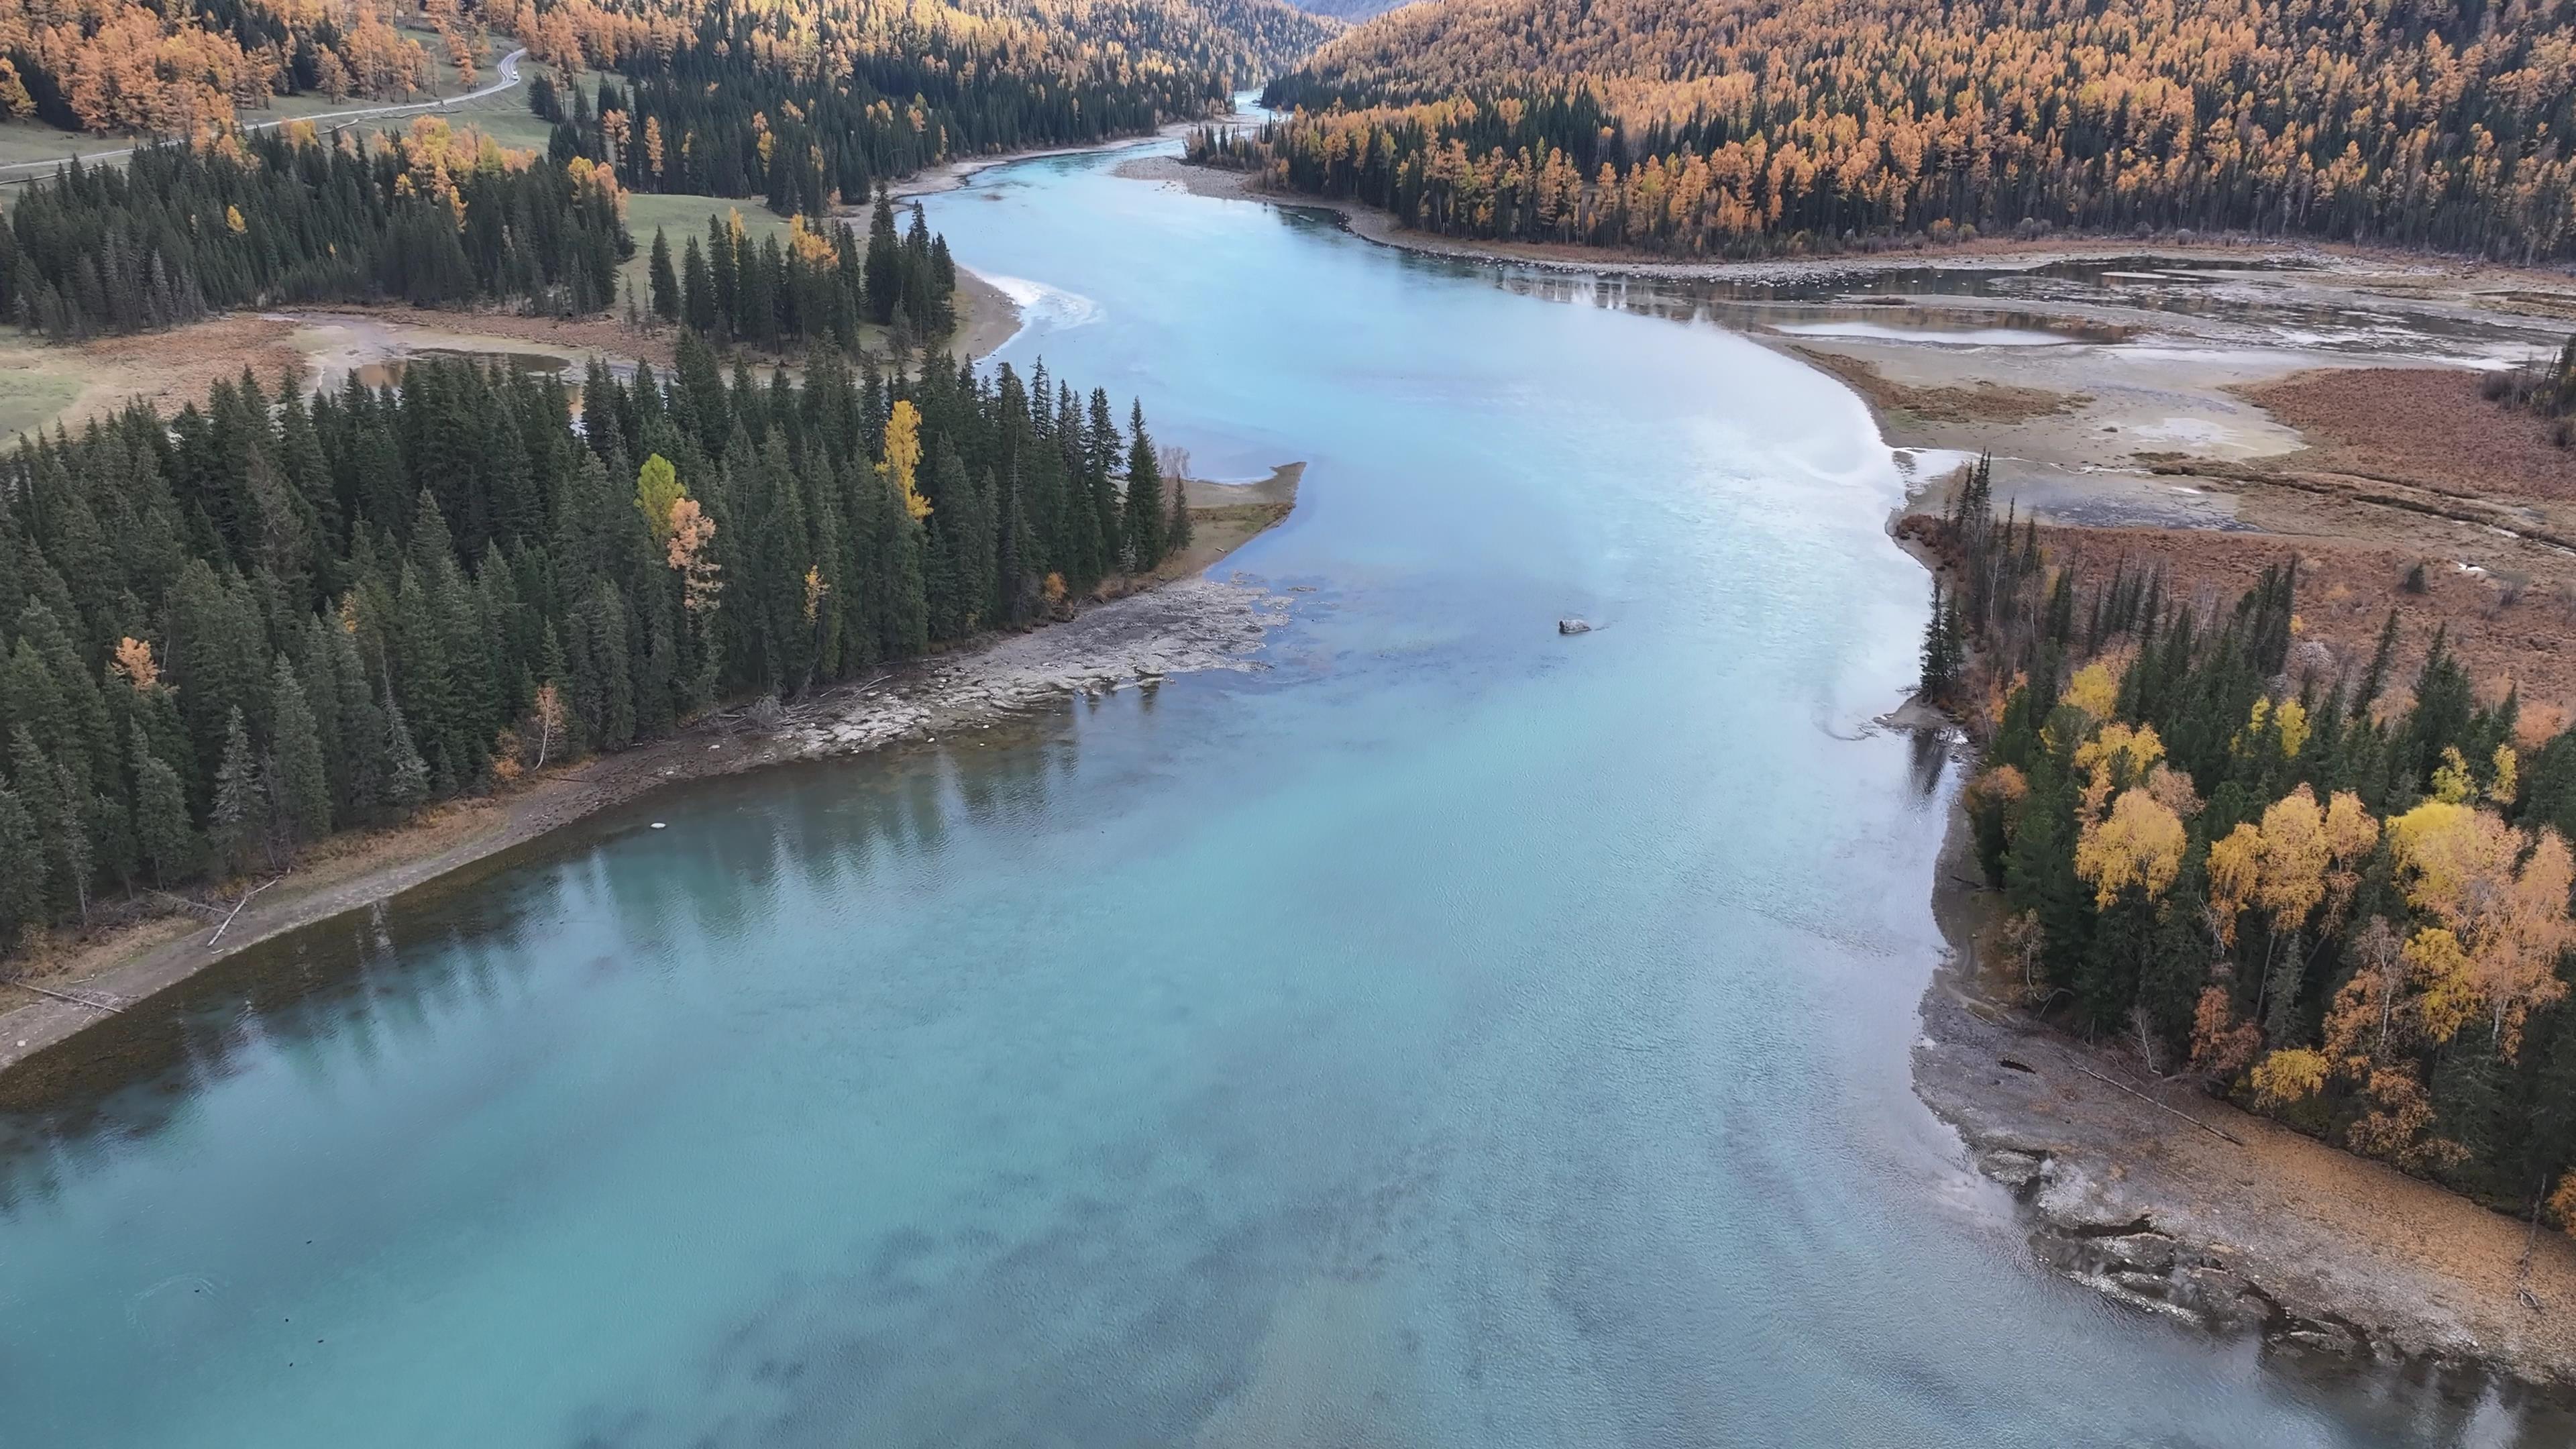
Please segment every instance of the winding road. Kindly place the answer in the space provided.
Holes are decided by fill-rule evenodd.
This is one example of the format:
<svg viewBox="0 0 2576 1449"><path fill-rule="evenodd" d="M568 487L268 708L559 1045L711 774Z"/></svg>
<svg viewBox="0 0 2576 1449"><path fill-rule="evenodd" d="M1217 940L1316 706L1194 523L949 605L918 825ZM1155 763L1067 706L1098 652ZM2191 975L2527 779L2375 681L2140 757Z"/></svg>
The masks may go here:
<svg viewBox="0 0 2576 1449"><path fill-rule="evenodd" d="M523 46L502 57L497 65L497 78L490 84L449 98L387 106L365 107L264 121L245 126L244 130L266 129L297 121L319 124L442 110L503 92L519 84L519 63L528 53ZM0 173L24 173L0 175L0 185L31 180L75 159L83 163L112 160L130 155L136 146L35 161L0 164Z"/></svg>

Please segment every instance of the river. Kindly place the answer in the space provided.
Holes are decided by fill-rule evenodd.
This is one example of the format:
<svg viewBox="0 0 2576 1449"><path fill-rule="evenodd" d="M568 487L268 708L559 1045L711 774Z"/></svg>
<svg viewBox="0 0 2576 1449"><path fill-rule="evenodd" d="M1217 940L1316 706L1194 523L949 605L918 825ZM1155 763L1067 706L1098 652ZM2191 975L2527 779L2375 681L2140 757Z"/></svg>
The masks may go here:
<svg viewBox="0 0 2576 1449"><path fill-rule="evenodd" d="M1151 426L1214 477L1309 462L1297 516L1227 564L1298 593L1257 674L1192 676L1067 707L1002 737L686 788L547 843L492 876L290 938L98 1041L109 1062L9 1122L0 1204L0 1443L53 1446L744 1445L2344 1445L2511 1441L2505 1410L2377 1376L2325 1381L2107 1302L2035 1268L2006 1202L1911 1095L1906 1057L1939 943L1926 900L1949 789L1938 752L1871 722L1905 697L1928 584L1883 532L1902 485L1861 403L1838 384L1720 328L1601 303L1588 282L1518 276L1376 248L1322 219L1119 180L1097 155L996 167L928 205L962 262L1032 289L1031 325L999 355L1147 401Z"/></svg>

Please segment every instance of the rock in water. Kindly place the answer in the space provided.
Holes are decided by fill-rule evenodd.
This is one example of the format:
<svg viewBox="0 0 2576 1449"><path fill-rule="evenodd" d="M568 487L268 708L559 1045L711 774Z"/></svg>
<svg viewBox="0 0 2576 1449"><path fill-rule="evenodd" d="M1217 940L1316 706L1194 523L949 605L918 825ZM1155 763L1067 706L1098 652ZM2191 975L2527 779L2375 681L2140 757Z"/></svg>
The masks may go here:
<svg viewBox="0 0 2576 1449"><path fill-rule="evenodd" d="M1557 627L1561 635L1577 635L1591 632L1593 627L1587 622L1578 618L1565 618L1560 620Z"/></svg>

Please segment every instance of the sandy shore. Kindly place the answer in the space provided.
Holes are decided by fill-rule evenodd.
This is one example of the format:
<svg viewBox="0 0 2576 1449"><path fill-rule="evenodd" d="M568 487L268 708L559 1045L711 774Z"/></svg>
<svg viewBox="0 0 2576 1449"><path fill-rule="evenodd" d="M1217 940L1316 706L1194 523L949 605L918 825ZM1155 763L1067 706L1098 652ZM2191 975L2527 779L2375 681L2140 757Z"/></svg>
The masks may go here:
<svg viewBox="0 0 2576 1449"><path fill-rule="evenodd" d="M993 636L791 706L770 726L755 725L746 710L729 711L651 745L596 759L502 799L456 806L416 831L387 832L376 862L355 870L299 870L253 899L221 930L167 919L73 969L41 978L50 995L0 985L0 1000L21 1000L0 1017L0 1073L56 1047L114 1012L148 1009L148 1000L229 956L293 930L384 901L487 860L604 809L668 785L783 763L849 755L990 728L1076 693L1099 694L1193 672L1260 668L1250 656L1288 615L1290 598L1241 575L1218 579L1205 570L1291 512L1303 465L1286 465L1260 484L1188 484L1199 535L1192 550L1136 592L1086 608L1069 620L1023 633Z"/></svg>

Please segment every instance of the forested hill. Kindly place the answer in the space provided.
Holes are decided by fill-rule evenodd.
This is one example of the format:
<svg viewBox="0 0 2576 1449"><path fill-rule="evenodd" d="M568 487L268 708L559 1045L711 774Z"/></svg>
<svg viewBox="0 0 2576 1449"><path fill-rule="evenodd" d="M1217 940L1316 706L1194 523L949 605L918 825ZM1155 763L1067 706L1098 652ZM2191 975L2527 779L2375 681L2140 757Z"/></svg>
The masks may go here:
<svg viewBox="0 0 2576 1449"><path fill-rule="evenodd" d="M1885 237L2051 227L2224 229L2389 243L2532 261L2576 255L2568 132L2576 117L2576 10L2565 3L2395 7L2352 0L2220 0L2180 7L2097 0L1424 0L1349 31L1269 89L1268 101L1307 113L1258 137L1202 138L1199 157L1269 170L1276 185L1385 205L1410 224L1448 235L1638 247L1683 255L1825 250Z"/></svg>
<svg viewBox="0 0 2576 1449"><path fill-rule="evenodd" d="M1048 140L1067 139L1068 118L1096 131L1103 111L1181 116L1296 63L1338 27L1277 0L604 0L362 0L327 7L294 0L206 0L192 5L100 0L64 7L0 0L0 118L31 119L63 129L191 137L284 95L404 101L481 78L486 60L516 36L541 60L567 69L584 64L629 72L700 71L714 57L830 90L854 82L901 120L915 103L971 146L1020 144L1013 127Z"/></svg>
<svg viewBox="0 0 2576 1449"><path fill-rule="evenodd" d="M714 52L781 72L837 82L853 75L874 82L898 73L926 77L929 96L1015 78L1061 89L1100 85L1150 88L1177 78L1185 87L1249 85L1299 62L1338 28L1281 0L786 0L747 6L724 0L555 0L533 12L518 31L537 58L551 65L643 70L688 51ZM887 94L908 98L916 86L878 85Z"/></svg>
<svg viewBox="0 0 2576 1449"><path fill-rule="evenodd" d="M575 408L560 381L420 359L396 388L271 393L250 375L168 418L139 406L74 436L22 442L0 469L0 953L32 926L78 920L145 885L275 870L330 831L401 820L425 800L468 792L579 752L649 740L728 696L798 691L986 629L1034 622L1111 575L1151 569L1187 532L1136 409L1123 421L1101 391L1084 400L1046 375L931 364L919 378L889 380L818 353L801 384L724 374L706 344L685 334L673 376L617 379L595 362Z"/></svg>
<svg viewBox="0 0 2576 1449"><path fill-rule="evenodd" d="M647 0L562 0L533 21L527 39L533 55L567 73L584 66L621 73L627 84L567 97L542 78L530 95L536 110L559 124L553 153L611 164L629 189L766 196L775 210L820 212L831 193L855 202L878 184L954 156L1094 142L1225 108L1232 93L1302 59L1334 28L1277 0L965 0L965 4L837 0L833 5L751 10Z"/></svg>
<svg viewBox="0 0 2576 1449"><path fill-rule="evenodd" d="M1315 14L1332 17L1350 23L1355 23L1384 13L1405 0L1300 0L1300 8Z"/></svg>

